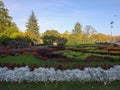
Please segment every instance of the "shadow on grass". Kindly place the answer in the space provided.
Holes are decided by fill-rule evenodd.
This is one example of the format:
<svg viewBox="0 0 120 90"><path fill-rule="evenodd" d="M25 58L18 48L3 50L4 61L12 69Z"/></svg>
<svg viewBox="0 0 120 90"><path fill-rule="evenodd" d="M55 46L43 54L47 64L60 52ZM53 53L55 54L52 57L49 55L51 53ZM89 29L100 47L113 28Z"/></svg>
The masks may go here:
<svg viewBox="0 0 120 90"><path fill-rule="evenodd" d="M59 83L54 82L52 83L48 82L44 83L46 82L31 83L24 82L18 83L12 83L0 82L0 90L120 90L120 81L114 81L116 82L112 82L110 83L105 85L104 83L100 82L57 82Z"/></svg>

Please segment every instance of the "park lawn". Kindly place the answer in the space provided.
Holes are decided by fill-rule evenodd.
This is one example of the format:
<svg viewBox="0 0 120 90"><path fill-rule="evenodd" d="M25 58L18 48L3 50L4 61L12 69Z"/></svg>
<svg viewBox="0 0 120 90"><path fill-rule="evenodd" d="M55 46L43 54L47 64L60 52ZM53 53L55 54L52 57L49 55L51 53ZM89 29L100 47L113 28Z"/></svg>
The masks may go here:
<svg viewBox="0 0 120 90"><path fill-rule="evenodd" d="M9 63L7 62L12 63L20 64L23 63L27 65L35 64L40 65L42 64L41 60L40 60L32 55L20 55L18 56L10 56L0 57L0 63Z"/></svg>
<svg viewBox="0 0 120 90"><path fill-rule="evenodd" d="M114 65L119 65L120 63L120 62L107 62L109 61L103 62L77 62L79 61L73 62L59 62L52 60L41 60L37 58L32 55L20 55L18 56L12 56L0 57L0 63L11 63L22 64L23 63L29 66L30 65L34 65L35 64L39 66L40 67L45 67L46 65L50 67L57 67L58 65L62 65L64 67L69 67L67 68L72 69L72 67L76 65L80 65L93 66L93 67L97 65L97 66L101 66L105 64Z"/></svg>
<svg viewBox="0 0 120 90"><path fill-rule="evenodd" d="M64 55L68 58L73 58L77 60L78 61L85 61L88 57L92 56L97 57L102 60L110 62L109 60L105 60L105 57L109 57L110 58L114 61L119 61L120 57L119 59L119 56L111 56L113 55L110 56L98 54L90 53L85 53L73 51L65 50L63 51L57 51L54 53L59 53ZM103 49L102 51L104 51Z"/></svg>
<svg viewBox="0 0 120 90"><path fill-rule="evenodd" d="M75 81L77 82L57 82L59 83L55 82L50 83L52 82L46 82L30 83L25 82L17 83L11 83L7 82L9 83L4 82L0 82L0 90L120 90L120 81L115 81L105 85L104 82L81 82Z"/></svg>
<svg viewBox="0 0 120 90"><path fill-rule="evenodd" d="M112 82L109 84L105 85L104 82L80 82L76 81L75 83L75 81L67 82L63 81L65 82L52 82L54 83L48 82L38 82L34 83L30 82L32 83L24 82L16 83L4 82L0 82L0 90L119 90L120 88L120 81L116 81ZM6 63L10 62L11 63L15 63L19 64L24 63L27 65L38 64L36 65L43 66L47 64L48 65L54 66L53 67L58 65L69 66L71 67L73 64L83 64L83 65L87 63L87 64L96 65L96 64L99 65L107 63L112 64L120 64L117 62L57 62L49 60L47 61L41 60L31 55L22 55L18 56L12 56L0 57L0 63Z"/></svg>

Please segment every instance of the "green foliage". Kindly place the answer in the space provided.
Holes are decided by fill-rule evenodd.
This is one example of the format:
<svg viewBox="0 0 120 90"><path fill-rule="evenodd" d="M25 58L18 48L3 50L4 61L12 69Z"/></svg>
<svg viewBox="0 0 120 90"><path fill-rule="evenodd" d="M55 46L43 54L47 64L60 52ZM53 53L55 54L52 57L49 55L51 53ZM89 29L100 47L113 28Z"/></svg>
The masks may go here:
<svg viewBox="0 0 120 90"><path fill-rule="evenodd" d="M111 62L118 61L119 61L119 56L110 56L98 54L95 54L89 53L89 50L88 53L85 53L72 51L64 50L66 51L59 51L55 53L59 53L62 54L69 58L73 58L78 61L84 61L90 56L98 57L99 58L104 61L104 60L109 62L110 60L110 62L113 61ZM101 51L102 52L107 52L105 51ZM95 49L94 51L96 51ZM100 52L100 51L99 51L99 52Z"/></svg>
<svg viewBox="0 0 120 90"><path fill-rule="evenodd" d="M76 62L64 62L64 63L48 60L41 60L31 55L21 55L19 56L12 56L0 57L0 63L9 63L7 62L11 63L22 64L23 63L29 66L30 65L36 64L37 65L41 67L43 67L47 65L53 67L57 67L55 66L61 65L65 67L69 67L69 69L72 69L72 66L75 65L81 64L79 65L93 66L93 67L97 65L99 65L100 66L105 64L107 62L84 62L83 60L83 63L81 59L77 60L74 61ZM120 63L118 62L109 62L108 60L107 64L112 65L117 65ZM72 54L71 56L73 56Z"/></svg>
<svg viewBox="0 0 120 90"><path fill-rule="evenodd" d="M11 35L15 34L13 33L18 33L19 32L17 27L15 23L11 23L13 24L9 27L7 28L6 29L4 32L5 35L9 37L11 37Z"/></svg>
<svg viewBox="0 0 120 90"><path fill-rule="evenodd" d="M5 8L4 3L0 0L0 33L4 32L6 29L7 28L11 26L12 22L11 23L12 17L10 17L8 13L8 9Z"/></svg>
<svg viewBox="0 0 120 90"><path fill-rule="evenodd" d="M67 45L78 45L84 43L85 41L86 35L84 39L84 34L82 32L82 26L78 21L75 25L74 29L72 30L72 34L70 35L68 40Z"/></svg>
<svg viewBox="0 0 120 90"><path fill-rule="evenodd" d="M37 43L39 41L37 40L41 38L38 38L39 34L39 28L36 17L33 11L32 12L32 13L26 25L27 29L26 31L28 38L29 36L31 40L35 43Z"/></svg>
<svg viewBox="0 0 120 90"><path fill-rule="evenodd" d="M57 43L58 41L58 37L53 36L55 35L47 36L47 35L43 37L43 43L46 45L53 45L53 43Z"/></svg>
<svg viewBox="0 0 120 90"><path fill-rule="evenodd" d="M18 37L12 38L5 36L4 36L0 38L0 45L3 46L7 46L15 48L24 47L25 47L29 46L32 42L30 38L28 37Z"/></svg>
<svg viewBox="0 0 120 90"><path fill-rule="evenodd" d="M111 56L98 54L91 54L89 55L97 57L103 60L115 62L120 60L119 56Z"/></svg>
<svg viewBox="0 0 120 90"><path fill-rule="evenodd" d="M8 46L14 48L24 48L30 46L32 42L28 37L20 37L13 39L10 41L9 40Z"/></svg>
<svg viewBox="0 0 120 90"><path fill-rule="evenodd" d="M12 38L22 38L26 37L25 33L21 32L15 32L9 37Z"/></svg>
<svg viewBox="0 0 120 90"><path fill-rule="evenodd" d="M43 33L43 37L46 36L51 36L60 37L60 33L56 30L47 30Z"/></svg>
<svg viewBox="0 0 120 90"><path fill-rule="evenodd" d="M67 39L65 38L59 38L58 44L59 46L63 46L67 43Z"/></svg>
<svg viewBox="0 0 120 90"><path fill-rule="evenodd" d="M8 44L12 39L10 38L12 34L17 33L15 32L19 32L17 27L15 23L13 21L12 23L12 18L13 17L9 16L8 11L9 10L5 8L4 3L0 0L0 45L7 46Z"/></svg>
<svg viewBox="0 0 120 90"><path fill-rule="evenodd" d="M6 36L2 36L1 38L0 36L0 44L3 46L7 46L8 44L12 39Z"/></svg>
<svg viewBox="0 0 120 90"><path fill-rule="evenodd" d="M71 59L75 59L77 61L84 61L91 55L89 54L85 54L81 52L77 52L65 50L66 51L58 51L58 53L60 53Z"/></svg>
<svg viewBox="0 0 120 90"><path fill-rule="evenodd" d="M28 65L34 64L38 64L36 65L40 64L39 59L38 59L31 55L22 55L20 56L9 56L1 58L0 64L1 63L7 63L7 62L19 64L24 63Z"/></svg>
<svg viewBox="0 0 120 90"><path fill-rule="evenodd" d="M68 40L67 45L78 45L82 43L82 41L81 34L74 34L70 35L70 36Z"/></svg>
<svg viewBox="0 0 120 90"><path fill-rule="evenodd" d="M32 13L26 25L27 29L27 32L31 32L37 34L39 33L39 25L38 27L37 23L38 25L36 17L33 11L32 12Z"/></svg>
<svg viewBox="0 0 120 90"><path fill-rule="evenodd" d="M82 32L82 27L78 21L75 25L74 29L72 30L72 34L81 34Z"/></svg>
<svg viewBox="0 0 120 90"><path fill-rule="evenodd" d="M65 45L67 41L67 39L63 38L60 37L60 33L55 30L46 30L48 31L44 32L43 37L43 43L46 45L53 45L55 43L58 45Z"/></svg>
<svg viewBox="0 0 120 90"><path fill-rule="evenodd" d="M68 82L51 82L53 83L49 82L45 82L31 83L25 82L17 83L1 82L0 85L0 90L119 90L120 88L120 81L110 82L110 83L106 85L102 82L81 82L75 81L72 81Z"/></svg>

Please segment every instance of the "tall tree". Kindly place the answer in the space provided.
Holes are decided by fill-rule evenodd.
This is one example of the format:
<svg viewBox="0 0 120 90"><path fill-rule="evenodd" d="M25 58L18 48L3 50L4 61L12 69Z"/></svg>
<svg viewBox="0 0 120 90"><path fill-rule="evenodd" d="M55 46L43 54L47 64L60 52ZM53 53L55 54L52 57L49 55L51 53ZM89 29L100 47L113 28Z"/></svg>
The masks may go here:
<svg viewBox="0 0 120 90"><path fill-rule="evenodd" d="M86 25L85 28L84 32L87 36L86 37L87 42L85 43L89 43L94 42L94 38L93 37L94 35L93 34L97 33L97 32L94 27L93 27L90 25Z"/></svg>
<svg viewBox="0 0 120 90"><path fill-rule="evenodd" d="M29 19L28 20L27 25L26 23L27 30L26 31L27 35L31 38L34 43L37 43L39 34L39 28L36 17L33 11L32 12L32 13Z"/></svg>
<svg viewBox="0 0 120 90"><path fill-rule="evenodd" d="M90 25L86 25L85 28L85 32L88 36L89 37L93 34L95 34L97 32L94 27L93 27Z"/></svg>
<svg viewBox="0 0 120 90"><path fill-rule="evenodd" d="M4 30L4 35L10 37L11 37L12 34L17 33L19 32L18 28L14 22L13 21L11 25L8 29L7 27L5 31Z"/></svg>
<svg viewBox="0 0 120 90"><path fill-rule="evenodd" d="M12 22L12 18L13 17L9 16L8 12L9 10L5 8L4 3L0 0L0 33L5 31L6 29L7 28L11 26Z"/></svg>
<svg viewBox="0 0 120 90"><path fill-rule="evenodd" d="M70 36L68 40L67 45L72 45L81 44L82 42L81 38L82 40L81 36L82 38L82 26L78 21L75 25L73 31L72 29L72 34Z"/></svg>
<svg viewBox="0 0 120 90"><path fill-rule="evenodd" d="M74 29L72 30L72 34L81 34L82 32L82 26L78 21L75 25Z"/></svg>

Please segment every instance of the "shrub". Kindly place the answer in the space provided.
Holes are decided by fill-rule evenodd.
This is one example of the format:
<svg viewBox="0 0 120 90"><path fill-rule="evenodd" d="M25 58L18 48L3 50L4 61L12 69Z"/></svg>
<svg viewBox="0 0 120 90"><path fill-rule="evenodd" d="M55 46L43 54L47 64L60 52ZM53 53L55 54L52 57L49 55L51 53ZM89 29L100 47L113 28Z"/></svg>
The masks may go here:
<svg viewBox="0 0 120 90"><path fill-rule="evenodd" d="M19 49L11 49L10 51L10 55L15 56L13 55L18 55L22 54L22 51Z"/></svg>
<svg viewBox="0 0 120 90"><path fill-rule="evenodd" d="M25 51L29 52L33 52L35 50L32 48L24 48Z"/></svg>
<svg viewBox="0 0 120 90"><path fill-rule="evenodd" d="M0 42L1 46L7 46L8 44L12 39L8 37L5 36L0 38Z"/></svg>
<svg viewBox="0 0 120 90"><path fill-rule="evenodd" d="M0 47L0 55L4 53L4 51L2 47Z"/></svg>
<svg viewBox="0 0 120 90"><path fill-rule="evenodd" d="M24 48L30 46L30 45L32 42L29 38L25 37L19 37L21 38L16 38L11 40L8 44L10 47L15 48Z"/></svg>
<svg viewBox="0 0 120 90"><path fill-rule="evenodd" d="M28 47L31 43L32 45L32 41L28 38L26 37L22 37L12 38L6 36L2 36L1 38L0 36L0 46L9 46L13 48L17 48L21 47L19 48Z"/></svg>

